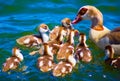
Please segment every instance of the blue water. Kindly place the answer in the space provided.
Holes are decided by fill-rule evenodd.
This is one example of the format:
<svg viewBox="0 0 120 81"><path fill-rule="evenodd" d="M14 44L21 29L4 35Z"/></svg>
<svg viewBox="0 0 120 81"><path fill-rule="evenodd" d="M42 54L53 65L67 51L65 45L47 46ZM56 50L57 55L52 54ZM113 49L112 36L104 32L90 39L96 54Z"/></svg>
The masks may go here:
<svg viewBox="0 0 120 81"><path fill-rule="evenodd" d="M1 57L0 64L0 81L8 81L6 80L13 81L35 81L39 80L44 81L91 81L119 81L120 79L120 70L116 69L113 68L104 64L104 59L103 61L104 56L104 52L97 47L88 37L88 31L90 26L90 22L88 21L83 21L80 23L74 26L76 30L77 28L80 32L84 32L87 36L87 43L89 46L92 52L93 56L93 60L89 63L79 63L74 69L72 73L64 77L54 77L51 72L44 73L40 72L36 66L36 62L39 55L31 56L30 57L28 53L33 49L29 49L18 45L15 40L20 37L28 34L37 33L36 27L41 23L46 23L50 28L50 29L54 28L55 25L60 25L62 19L66 17L70 18L72 20L74 19L77 12L80 7L86 5L91 5L95 6L103 13L104 19L104 25L110 29L114 29L116 27L120 26L120 0L0 0L0 59ZM6 73L1 71L2 67L2 65L9 56L11 56L11 51L14 46L18 46L21 49L25 59L21 64L19 68L13 71L7 72ZM22 68L26 67L26 69Z"/></svg>

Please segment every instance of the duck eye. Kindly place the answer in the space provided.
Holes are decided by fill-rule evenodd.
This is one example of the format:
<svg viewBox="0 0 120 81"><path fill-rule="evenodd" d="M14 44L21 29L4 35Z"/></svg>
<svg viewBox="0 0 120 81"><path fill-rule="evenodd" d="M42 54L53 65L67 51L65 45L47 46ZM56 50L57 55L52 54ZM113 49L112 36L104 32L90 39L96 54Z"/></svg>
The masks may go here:
<svg viewBox="0 0 120 81"><path fill-rule="evenodd" d="M87 11L89 9L83 8L79 11L79 12L80 15L84 15Z"/></svg>

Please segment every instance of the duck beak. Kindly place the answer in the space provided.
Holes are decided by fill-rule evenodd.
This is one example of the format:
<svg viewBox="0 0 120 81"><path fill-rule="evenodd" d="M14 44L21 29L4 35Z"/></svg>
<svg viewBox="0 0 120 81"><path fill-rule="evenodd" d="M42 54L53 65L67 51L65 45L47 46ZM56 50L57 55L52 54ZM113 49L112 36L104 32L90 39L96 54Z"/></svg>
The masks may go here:
<svg viewBox="0 0 120 81"><path fill-rule="evenodd" d="M81 15L78 14L74 20L73 19L72 24L76 24L82 20L82 19Z"/></svg>

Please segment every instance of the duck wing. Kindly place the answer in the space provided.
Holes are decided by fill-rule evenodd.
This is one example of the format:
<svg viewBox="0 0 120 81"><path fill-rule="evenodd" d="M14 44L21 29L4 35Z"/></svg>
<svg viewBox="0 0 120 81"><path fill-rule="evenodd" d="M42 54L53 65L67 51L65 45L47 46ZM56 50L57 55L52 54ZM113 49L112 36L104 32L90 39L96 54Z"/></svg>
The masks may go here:
<svg viewBox="0 0 120 81"><path fill-rule="evenodd" d="M112 44L120 44L120 30L115 30L113 31L108 34L107 33L107 37L109 38L109 43Z"/></svg>

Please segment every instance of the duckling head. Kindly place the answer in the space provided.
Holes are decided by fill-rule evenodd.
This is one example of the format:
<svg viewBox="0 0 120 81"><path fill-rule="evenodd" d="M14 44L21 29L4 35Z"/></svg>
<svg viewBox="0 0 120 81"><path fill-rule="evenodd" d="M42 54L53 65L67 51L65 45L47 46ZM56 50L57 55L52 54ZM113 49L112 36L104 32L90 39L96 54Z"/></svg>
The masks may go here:
<svg viewBox="0 0 120 81"><path fill-rule="evenodd" d="M68 18L64 18L61 22L63 27L67 28L72 29L72 27L71 20Z"/></svg>
<svg viewBox="0 0 120 81"><path fill-rule="evenodd" d="M49 32L50 31L48 26L47 25L43 23L44 24L41 24L38 26L39 32L44 33Z"/></svg>

